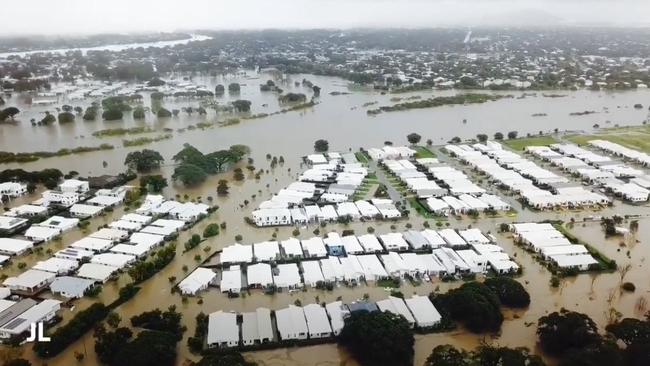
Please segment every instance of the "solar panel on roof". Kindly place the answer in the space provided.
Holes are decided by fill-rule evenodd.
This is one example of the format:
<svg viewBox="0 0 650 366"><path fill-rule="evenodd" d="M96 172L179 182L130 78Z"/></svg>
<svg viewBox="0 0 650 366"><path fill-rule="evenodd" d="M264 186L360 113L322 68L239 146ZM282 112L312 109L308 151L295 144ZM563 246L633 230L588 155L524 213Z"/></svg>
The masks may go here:
<svg viewBox="0 0 650 366"><path fill-rule="evenodd" d="M27 321L25 318L17 318L4 325L3 328L10 330L14 329L15 328L21 324Z"/></svg>

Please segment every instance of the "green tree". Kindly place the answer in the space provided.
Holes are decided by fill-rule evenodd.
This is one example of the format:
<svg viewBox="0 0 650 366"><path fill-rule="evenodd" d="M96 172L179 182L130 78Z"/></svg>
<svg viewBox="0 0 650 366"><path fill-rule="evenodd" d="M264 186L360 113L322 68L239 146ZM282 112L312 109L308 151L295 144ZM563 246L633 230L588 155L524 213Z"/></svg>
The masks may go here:
<svg viewBox="0 0 650 366"><path fill-rule="evenodd" d="M46 112L44 118L39 122L45 125L47 125L56 122L56 117L48 112Z"/></svg>
<svg viewBox="0 0 650 366"><path fill-rule="evenodd" d="M106 319L106 323L111 326L111 327L116 328L118 327L120 322L121 322L121 318L119 314L114 311L109 313Z"/></svg>
<svg viewBox="0 0 650 366"><path fill-rule="evenodd" d="M193 164L189 164L185 163L175 168L172 178L175 181L181 181L184 185L191 186L199 184L205 181L207 177L207 175L204 170L197 166Z"/></svg>
<svg viewBox="0 0 650 366"><path fill-rule="evenodd" d="M178 340L175 335L167 332L152 331L146 330L139 333L136 338L116 353L115 358L119 363L110 366L124 365L124 360L128 360L128 366L173 366L176 364L177 352L176 344Z"/></svg>
<svg viewBox="0 0 650 366"><path fill-rule="evenodd" d="M361 365L386 366L401 366L412 365L414 340L413 332L406 320L401 316L388 312L362 312L353 314L346 321L337 341L348 350Z"/></svg>
<svg viewBox="0 0 650 366"><path fill-rule="evenodd" d="M612 324L607 325L606 330L614 336L629 346L635 343L641 343L650 344L650 322L648 319L642 320L631 318L625 318L620 321Z"/></svg>
<svg viewBox="0 0 650 366"><path fill-rule="evenodd" d="M239 93L241 88L239 83L233 83L235 82L228 84L228 89L229 93Z"/></svg>
<svg viewBox="0 0 650 366"><path fill-rule="evenodd" d="M250 154L251 150L249 146L241 144L238 144L230 146L229 150L235 155L240 157L240 158Z"/></svg>
<svg viewBox="0 0 650 366"><path fill-rule="evenodd" d="M94 332L95 344L94 348L98 358L103 363L109 365L119 364L120 360L116 359L117 354L127 345L133 334L131 330L125 327L118 328L113 331L108 331L103 327L101 326L96 328Z"/></svg>
<svg viewBox="0 0 650 366"><path fill-rule="evenodd" d="M324 152L328 151L329 147L329 145L328 141L323 139L318 139L320 140L316 140L314 144L314 150L318 152Z"/></svg>
<svg viewBox="0 0 650 366"><path fill-rule="evenodd" d="M156 114L158 118L165 118L172 117L172 113L168 110L164 108L160 108L160 110L159 108Z"/></svg>
<svg viewBox="0 0 650 366"><path fill-rule="evenodd" d="M133 111L133 118L136 119L144 119L145 117L145 109L141 106L137 106Z"/></svg>
<svg viewBox="0 0 650 366"><path fill-rule="evenodd" d="M75 116L73 113L69 112L61 112L63 113L59 113L58 118L59 123L65 123L74 122L75 118Z"/></svg>
<svg viewBox="0 0 650 366"><path fill-rule="evenodd" d="M439 345L434 348L431 353L428 357L424 365L425 366L471 366L469 356L465 351L459 350L454 347L450 345Z"/></svg>
<svg viewBox="0 0 650 366"><path fill-rule="evenodd" d="M121 110L117 109L106 109L102 114L102 118L107 121L121 120L123 117L123 113Z"/></svg>
<svg viewBox="0 0 650 366"><path fill-rule="evenodd" d="M435 306L445 315L464 324L470 331L478 333L488 331L495 332L499 330L503 321L503 316L500 309L500 303L499 299L486 285L476 282L468 282L455 289L449 291L445 294L432 294L431 299Z"/></svg>
<svg viewBox="0 0 650 366"><path fill-rule="evenodd" d="M516 131L509 131L507 135L508 139L516 139L518 135L518 132Z"/></svg>
<svg viewBox="0 0 650 366"><path fill-rule="evenodd" d="M232 102L232 104L236 111L241 112L249 112L252 103L248 100L236 100Z"/></svg>
<svg viewBox="0 0 650 366"><path fill-rule="evenodd" d="M126 157L124 164L130 168L142 173L143 172L147 172L159 168L164 159L160 153L154 150L146 149L141 150L143 151L137 151L129 152Z"/></svg>
<svg viewBox="0 0 650 366"><path fill-rule="evenodd" d="M96 106L91 106L87 107L85 112L82 118L83 118L84 121L92 121L96 120L98 111Z"/></svg>
<svg viewBox="0 0 650 366"><path fill-rule="evenodd" d="M504 137L503 134L504 133L498 132L494 134L494 140L501 141L499 140L503 140Z"/></svg>
<svg viewBox="0 0 650 366"><path fill-rule="evenodd" d="M0 111L0 122L4 121L9 118L13 120L16 115L20 113L19 109L15 107L9 107Z"/></svg>
<svg viewBox="0 0 650 366"><path fill-rule="evenodd" d="M521 283L509 277L503 276L499 276L497 277L489 278L483 283L487 286L498 296L501 303L505 306L516 308L524 308L530 305L530 296Z"/></svg>
<svg viewBox="0 0 650 366"><path fill-rule="evenodd" d="M147 189L150 192L156 193L161 192L164 188L168 186L167 180L161 175L150 175L146 176L142 176L140 179L140 186Z"/></svg>
<svg viewBox="0 0 650 366"><path fill-rule="evenodd" d="M600 339L597 326L593 320L584 314L563 309L559 312L554 312L548 315L541 317L538 321L537 333L542 349L549 354L557 356L565 353L570 350L579 349L598 343Z"/></svg>
<svg viewBox="0 0 650 366"><path fill-rule="evenodd" d="M207 225L203 232L203 238L207 238L215 236L219 234L220 230L219 224L215 223L209 223L211 224Z"/></svg>
<svg viewBox="0 0 650 366"><path fill-rule="evenodd" d="M180 340L185 329L181 322L182 318L182 314L177 311L175 306L171 306L164 312L159 309L155 309L151 311L144 312L138 315L133 316L130 320L132 325L133 326L161 332L167 332L176 336L178 341Z"/></svg>
<svg viewBox="0 0 650 366"><path fill-rule="evenodd" d="M477 138L479 142L483 142L483 143L487 141L488 139L488 135L484 134L477 134Z"/></svg>
<svg viewBox="0 0 650 366"><path fill-rule="evenodd" d="M229 187L226 180L221 180L218 182L217 191L218 195L227 195L229 190Z"/></svg>
<svg viewBox="0 0 650 366"><path fill-rule="evenodd" d="M420 142L421 141L421 137L419 134L415 133L409 133L411 134L407 135L407 139L410 144L414 145Z"/></svg>
<svg viewBox="0 0 650 366"><path fill-rule="evenodd" d="M79 312L66 324L56 329L50 336L50 342L38 342L34 344L34 350L39 357L44 358L54 357L80 338L88 331L92 329L97 323L106 317L109 312L108 307L101 303L95 303L85 309Z"/></svg>
<svg viewBox="0 0 650 366"><path fill-rule="evenodd" d="M204 356L201 360L194 364L194 366L256 366L257 364L253 362L247 362L241 354L234 351L228 351L226 352L221 352L217 354L211 354Z"/></svg>

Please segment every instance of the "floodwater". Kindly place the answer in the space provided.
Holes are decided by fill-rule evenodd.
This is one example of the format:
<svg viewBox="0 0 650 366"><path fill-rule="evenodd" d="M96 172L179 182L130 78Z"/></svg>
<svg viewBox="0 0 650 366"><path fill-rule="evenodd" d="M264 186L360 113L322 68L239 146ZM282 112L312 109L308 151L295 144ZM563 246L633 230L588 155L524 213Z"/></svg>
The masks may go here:
<svg viewBox="0 0 650 366"><path fill-rule="evenodd" d="M212 37L203 35L191 34L190 38L177 40L163 41L136 43L120 44L102 45L102 46L78 48L50 49L16 52L10 52L0 53L0 59L15 56L23 57L30 55L41 53L62 54L72 51L81 51L83 55L90 51L109 51L116 52L138 48L150 48L148 47L158 48L169 47L177 45L183 45L195 41L199 41L211 39Z"/></svg>
<svg viewBox="0 0 650 366"><path fill-rule="evenodd" d="M241 142L252 147L255 156L264 156L267 152L287 157L309 153L316 139L324 138L330 141L330 149L343 150L382 145L386 140L404 144L407 133L415 132L439 145L454 137L471 138L480 133L491 135L496 132L519 131L520 136L528 133L549 132L556 128L560 130L590 130L595 123L604 126L641 124L647 117L647 109L634 109L632 105L650 100L650 91L644 90L616 93L582 91L574 92L561 92L567 97L549 98L537 92L537 97L515 98L468 106L446 106L435 108L385 113L373 117L366 114L366 109L393 104L389 99L396 97L454 95L456 91L433 91L384 96L374 91L355 91L349 95L330 96L331 91L348 91L347 82L337 78L308 75L294 75L279 84L285 91L301 92L311 96L311 92L302 86L295 86L294 82L306 78L322 88L319 104L312 108L251 120L242 120L240 124L205 130L175 131L173 139L150 145L167 157L171 157L183 143L188 142L203 150L209 151ZM144 121L134 121L128 112L123 121L83 121L79 116L75 123L33 127L30 119L42 120L45 111L56 113L55 107L65 104L87 106L92 101L76 102L60 98L58 105L29 107L15 94L7 100L7 105L16 105L22 111L16 119L20 122L3 124L0 128L0 150L17 152L50 151L81 146L97 146L102 143L110 143L116 146L116 151L80 154L71 159L52 158L24 166L37 168L54 165L66 170L67 162L74 161L75 169L83 174L121 171L123 158L129 152L143 147L121 148L122 140L163 134L163 128L182 129L200 122L211 122L228 118L229 114L216 116L214 111L208 108L208 116L188 115L183 112L177 117L158 119L150 113ZM216 84L227 84L234 81L244 84L240 95L226 95L216 100L222 105L233 99L247 99L252 101L252 113L270 113L282 109L275 93L259 91L259 85L272 77L249 71L246 76L232 75L213 77L193 77L192 82L212 90ZM92 137L92 132L103 129L136 126L150 126L160 133L102 138ZM169 110L190 106L198 107L198 100L166 99L163 104ZM568 116L572 113L586 110L599 112L583 116ZM110 163L106 169L102 169L98 156ZM547 117L532 117L531 114L546 112ZM148 93L144 93L145 107L150 105ZM379 104L366 107L361 106L372 101ZM508 94L520 96L521 92L513 92Z"/></svg>
<svg viewBox="0 0 650 366"><path fill-rule="evenodd" d="M175 276L177 282L201 262L194 259L197 254L203 259L233 242L236 235L242 235L244 244L269 239L275 231L279 240L291 236L293 227L257 229L242 221L258 204L294 180L301 169L300 157L312 152L314 139L323 138L330 140L330 150L356 150L360 147L380 146L386 139L403 144L407 133L416 132L440 145L456 135L466 139L480 133L516 130L521 134L558 129L587 130L595 123L605 126L607 120L622 125L639 124L646 119L648 112L631 107L649 99L650 93L644 90L622 93L566 92L564 98L529 97L522 99L508 99L472 106L449 106L415 111L387 113L374 117L367 116L362 104L374 101L387 105L392 96L370 91L356 91L349 95L330 96L329 91L347 91L347 84L341 79L311 76L295 76L282 87L286 90L302 91L292 83L307 78L323 88L319 104L310 109L253 120L242 120L240 124L225 127L174 133L174 138L146 146L159 151L168 159L187 141L206 153L240 143L251 146L255 168L268 170L258 182L250 174L244 182L233 182L231 172L212 176L199 187L187 188L172 184L164 192L166 196L192 199L212 197L219 208L213 215L179 237L176 259L158 274L145 282L136 297L119 308L123 325L132 316L148 310L176 305L188 329L179 345L178 364L197 359L186 347L186 339L194 333L196 313L217 311L250 311L261 306L277 309L300 299L303 304L334 301L339 297L346 303L368 296L371 300L383 299L389 294L385 289L373 286L339 287L332 292L313 290L269 296L255 291L244 297L231 299L212 288L199 298L190 298L184 303L179 295L171 294L169 277ZM646 243L650 240L648 207L627 205L617 201L615 207L597 211L534 212L521 208L512 196L505 197L519 211L516 217L448 219L452 228L476 227L496 235L500 244L525 269L520 279L531 294L532 304L528 310L508 311L500 335L473 335L461 329L448 333L416 336L415 365L421 365L435 345L450 343L460 347L471 348L484 341L510 346L536 347L535 324L539 317L563 307L587 313L602 327L607 323L607 309L615 308L625 316L641 316L644 311L638 306L650 290L645 259L650 253ZM583 274L563 280L559 288L549 287L550 273L527 252L514 245L509 235L495 233L499 223L529 220L566 219L576 218L574 233L620 263L635 263L624 280L635 282L636 293L621 293L618 289L621 281L618 273ZM145 122L135 122L129 118L122 122L77 122L61 126L31 127L29 117L43 111L21 112L21 123L0 126L0 150L13 151L54 150L64 147L92 146L107 142L120 146L121 138L99 139L90 136L92 131L112 127L127 127L143 123L158 129L165 127L180 128L201 121L203 117L184 115L161 122L149 116ZM247 357L264 365L320 366L325 365L356 365L347 353L332 344L246 353ZM45 159L26 164L6 164L1 168L20 167L29 170L55 166L63 171L75 170L84 175L122 172L125 154L137 148L118 148L114 150ZM269 77L250 74L246 77L236 76L195 78L194 82L210 86L237 80L245 83L240 98L253 100L253 114L281 109L273 93L260 93L258 85ZM597 222L582 223L584 217L609 214L643 214L636 238L620 250L620 239L606 239ZM90 332L60 355L46 362L51 366L75 365L74 351L86 354L83 364L97 364ZM192 251L183 254L183 244L192 233L201 233L210 222L225 222L228 226L219 236L211 238ZM352 229L358 234L365 233L369 225L379 234L392 231L388 221L346 225L330 224L319 232ZM424 295L436 290L443 291L459 286L462 282L442 283L435 281L414 286L405 283L400 290L407 296L413 293ZM83 236L79 230L73 230L57 242L45 244L42 254L35 253L16 260L31 264L46 257L45 251L50 248L54 251ZM97 300L107 303L116 298L118 289L131 280L124 274L116 281L107 283ZM64 322L94 301L86 298L75 302L75 310L62 310ZM399 220L396 231L405 231L407 222L422 230L424 220L414 214L409 221ZM230 194L225 198L216 196L217 181L224 178L230 181ZM123 213L119 209L110 214L93 219L89 231ZM284 157L286 163L271 170L266 153ZM184 101L164 101L168 109L197 104ZM300 227L300 238L310 237L317 226ZM572 118L568 113L593 109L600 113ZM399 95L450 95L453 90ZM170 179L174 168L169 164L162 167L160 173ZM40 365L29 347L24 347L25 357ZM10 275L18 272L15 264L1 272ZM530 117L539 112L546 112L548 117ZM227 95L224 100L238 98Z"/></svg>

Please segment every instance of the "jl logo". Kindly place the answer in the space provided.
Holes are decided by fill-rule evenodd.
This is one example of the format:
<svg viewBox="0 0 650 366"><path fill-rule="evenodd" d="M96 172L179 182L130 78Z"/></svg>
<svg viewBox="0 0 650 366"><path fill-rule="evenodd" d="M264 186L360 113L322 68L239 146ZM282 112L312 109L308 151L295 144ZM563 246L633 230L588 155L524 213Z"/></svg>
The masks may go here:
<svg viewBox="0 0 650 366"><path fill-rule="evenodd" d="M37 322L39 323L32 323L30 327L30 336L25 340L28 342L32 342L36 341L41 342L48 342L50 341L50 337L46 337L44 334L44 326L42 322Z"/></svg>

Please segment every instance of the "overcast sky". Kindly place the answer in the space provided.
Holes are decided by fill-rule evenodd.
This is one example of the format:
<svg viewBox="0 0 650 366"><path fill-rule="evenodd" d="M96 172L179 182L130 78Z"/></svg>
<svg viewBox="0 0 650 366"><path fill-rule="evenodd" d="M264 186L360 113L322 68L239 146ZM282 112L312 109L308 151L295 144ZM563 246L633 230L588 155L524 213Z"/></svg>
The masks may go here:
<svg viewBox="0 0 650 366"><path fill-rule="evenodd" d="M486 25L591 25L650 26L650 0L18 0L2 0L3 19L0 25L0 34L56 34L149 31L166 31L200 29L318 28L381 27L432 27Z"/></svg>

